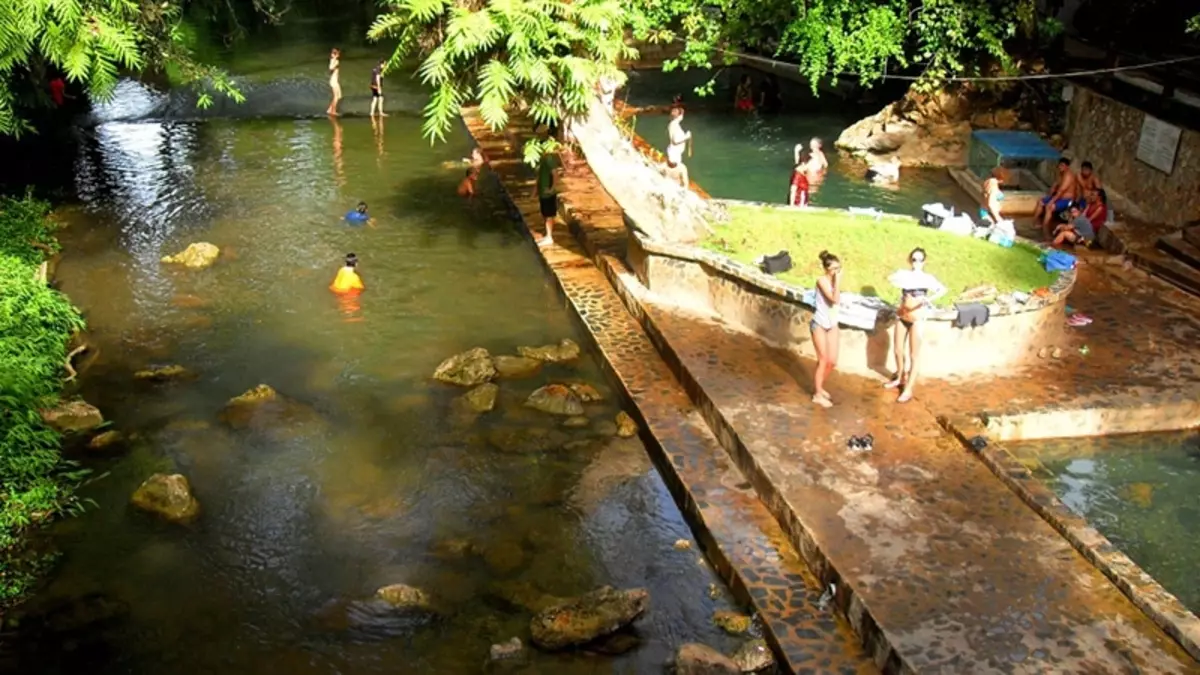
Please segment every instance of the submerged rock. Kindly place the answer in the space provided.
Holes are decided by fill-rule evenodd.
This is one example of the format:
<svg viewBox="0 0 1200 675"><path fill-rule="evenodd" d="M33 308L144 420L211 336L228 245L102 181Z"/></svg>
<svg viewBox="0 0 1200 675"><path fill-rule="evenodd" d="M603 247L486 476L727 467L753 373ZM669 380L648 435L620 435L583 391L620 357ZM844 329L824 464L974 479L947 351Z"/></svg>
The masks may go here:
<svg viewBox="0 0 1200 675"><path fill-rule="evenodd" d="M508 575L520 568L525 563L525 553L520 544L510 541L501 541L486 547L483 554L484 561L492 571L501 576Z"/></svg>
<svg viewBox="0 0 1200 675"><path fill-rule="evenodd" d="M180 365L169 365L160 367L142 370L135 372L134 378L138 380L156 382L164 382L176 380L187 379L194 377L192 372Z"/></svg>
<svg viewBox="0 0 1200 675"><path fill-rule="evenodd" d="M587 652L609 656L616 656L627 653L640 646L642 642L641 637L630 631L620 631L601 637L585 646Z"/></svg>
<svg viewBox="0 0 1200 675"><path fill-rule="evenodd" d="M395 608L404 609L430 609L431 603L427 594L421 589L403 584L392 584L376 590L375 597L387 603Z"/></svg>
<svg viewBox="0 0 1200 675"><path fill-rule="evenodd" d="M530 377L538 373L542 366L543 362L537 359L521 356L502 355L493 357L493 363L499 377L505 379L518 379Z"/></svg>
<svg viewBox="0 0 1200 675"><path fill-rule="evenodd" d="M193 497L188 479L180 474L167 475L159 473L151 476L136 490L132 497L132 504L142 510L159 516L171 522L180 523L188 523L200 514L200 503Z"/></svg>
<svg viewBox="0 0 1200 675"><path fill-rule="evenodd" d="M220 249L215 245L204 242L190 244L184 251L175 255L162 257L161 262L182 264L191 269L202 269L210 266L216 261L220 254Z"/></svg>
<svg viewBox="0 0 1200 675"><path fill-rule="evenodd" d="M81 432L91 431L104 423L103 417L99 409L82 400L75 400L61 403L54 407L40 411L40 415L46 424L60 433Z"/></svg>
<svg viewBox="0 0 1200 675"><path fill-rule="evenodd" d="M736 635L740 635L749 631L752 622L751 617L737 612L725 610L719 610L712 615L713 623L729 634Z"/></svg>
<svg viewBox="0 0 1200 675"><path fill-rule="evenodd" d="M489 353L485 348L478 347L450 357L441 363L435 370L433 377L439 381L465 387L473 387L488 382L496 376L496 369Z"/></svg>
<svg viewBox="0 0 1200 675"><path fill-rule="evenodd" d="M763 639L754 639L744 643L732 654L731 659L743 673L761 671L773 666L775 662L774 655Z"/></svg>
<svg viewBox="0 0 1200 675"><path fill-rule="evenodd" d="M674 670L676 675L736 675L741 672L738 666L729 658L712 648L698 643L683 644L677 651L674 660Z"/></svg>
<svg viewBox="0 0 1200 675"><path fill-rule="evenodd" d="M501 600L516 609L532 613L537 613L567 602L567 600L547 593L541 590L531 582L516 580L505 580L489 585L488 594Z"/></svg>
<svg viewBox="0 0 1200 675"><path fill-rule="evenodd" d="M550 363L558 363L576 360L581 354L580 346L570 339L564 339L556 345L548 345L533 347L518 347L518 353L522 356Z"/></svg>
<svg viewBox="0 0 1200 675"><path fill-rule="evenodd" d="M559 384L551 384L539 388L532 393L526 401L525 405L540 411L555 415L572 416L581 416L584 412L583 405L573 391L566 386Z"/></svg>
<svg viewBox="0 0 1200 675"><path fill-rule="evenodd" d="M590 419L585 416L572 416L574 417L569 417L563 421L562 426L566 428L582 428L588 426L590 423Z"/></svg>
<svg viewBox="0 0 1200 675"><path fill-rule="evenodd" d="M603 401L603 395L592 385L584 383L573 383L568 385L572 392L584 403Z"/></svg>
<svg viewBox="0 0 1200 675"><path fill-rule="evenodd" d="M617 414L615 421L617 426L617 435L622 438L629 438L635 436L638 432L638 425L626 412L622 411Z"/></svg>
<svg viewBox="0 0 1200 675"><path fill-rule="evenodd" d="M585 644L597 638L615 632L633 621L645 611L649 599L646 589L615 590L607 585L582 596L543 610L533 617L530 626L532 640L536 646L549 650L556 650Z"/></svg>
<svg viewBox="0 0 1200 675"><path fill-rule="evenodd" d="M512 659L520 657L525 647L519 637L514 637L505 642L491 645L489 656L490 661L498 661Z"/></svg>
<svg viewBox="0 0 1200 675"><path fill-rule="evenodd" d="M252 426L269 429L273 432L286 435L304 433L313 429L311 425L322 421L316 411L305 405L285 397L268 385L261 384L250 390L229 400L219 416L220 421L234 429L245 429Z"/></svg>
<svg viewBox="0 0 1200 675"><path fill-rule="evenodd" d="M121 432L114 430L110 430L98 434L91 439L86 447L90 450L99 450L106 449L123 442L124 437Z"/></svg>
<svg viewBox="0 0 1200 675"><path fill-rule="evenodd" d="M499 391L499 386L489 382L480 385L472 389L462 396L461 400L464 406L469 410L473 412L480 413L488 412L494 409Z"/></svg>

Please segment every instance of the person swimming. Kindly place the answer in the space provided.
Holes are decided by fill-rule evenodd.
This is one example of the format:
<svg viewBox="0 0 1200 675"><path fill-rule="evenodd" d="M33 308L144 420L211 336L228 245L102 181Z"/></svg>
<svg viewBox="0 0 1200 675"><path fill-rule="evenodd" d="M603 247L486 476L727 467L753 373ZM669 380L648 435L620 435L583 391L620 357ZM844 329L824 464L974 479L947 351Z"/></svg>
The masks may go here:
<svg viewBox="0 0 1200 675"><path fill-rule="evenodd" d="M347 223L354 225L359 225L367 223L370 221L367 204L364 202L360 201L354 210L350 211L345 214L344 219Z"/></svg>
<svg viewBox="0 0 1200 675"><path fill-rule="evenodd" d="M344 265L338 272L334 280L329 287L331 291L337 294L348 294L360 292L365 289L364 285L356 270L358 259L354 253L349 253L345 258Z"/></svg>

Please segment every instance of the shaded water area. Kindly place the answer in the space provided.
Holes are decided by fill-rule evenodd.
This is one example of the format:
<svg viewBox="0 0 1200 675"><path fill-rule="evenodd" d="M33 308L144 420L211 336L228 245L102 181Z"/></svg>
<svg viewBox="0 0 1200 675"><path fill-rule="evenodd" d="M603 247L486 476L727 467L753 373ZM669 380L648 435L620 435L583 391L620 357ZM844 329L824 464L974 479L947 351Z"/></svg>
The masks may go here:
<svg viewBox="0 0 1200 675"><path fill-rule="evenodd" d="M826 208L871 207L890 213L919 216L922 204L938 202L975 212L979 205L954 182L945 169L902 168L901 181L895 186L874 185L865 178L867 163L839 152L833 144L842 131L861 118L876 113L882 104L853 105L830 93L815 95L797 84L782 80L784 107L778 114L736 113L732 102L737 82L744 73L750 72L757 87L762 74L733 67L718 73L712 96L698 97L693 90L709 78L705 72L664 73L657 71L631 72L628 88L619 93L633 106L665 105L681 93L687 110L683 127L692 132L694 154L685 160L691 179L716 198L786 203L796 144L820 137L831 165L825 178L812 189L811 204ZM666 149L668 116L645 114L636 119L636 132L660 150Z"/></svg>
<svg viewBox="0 0 1200 675"><path fill-rule="evenodd" d="M1126 435L1083 439L1064 439L1006 444L1012 452L1035 468L1035 474L1047 481L1066 505L1082 516L1194 612L1200 612L1200 587L1194 578L1200 562L1200 432Z"/></svg>
<svg viewBox="0 0 1200 675"><path fill-rule="evenodd" d="M502 382L497 410L473 420L454 404L460 390L433 382L429 376L444 357L480 345L499 355L569 337L585 345L493 180L486 176L470 204L453 194L469 147L462 132L434 148L419 137L419 118L399 111L385 121L297 119L325 106L323 80L304 73L249 82L242 120L195 114L180 103L128 82L88 129L74 166L78 201L59 210L65 254L57 275L61 287L85 313L98 355L83 376L81 393L133 439L122 451L83 455L96 478L82 493L96 504L85 515L56 524L48 539L63 555L48 585L5 627L0 669L26 673L314 673L479 672L491 644L527 634L531 607L547 597L577 595L602 584L648 587L651 608L635 629L641 645L619 656L535 654L525 673L655 673L678 643L697 640L727 651L735 644L710 623L713 610L732 606L697 550L672 546L691 536L639 440L614 437L615 396L591 352L571 365L550 365L532 378ZM163 471L187 474L204 511L188 528L161 523L128 507L129 496L148 475ZM521 404L533 388L551 382L591 382L608 397L587 407L588 425L574 430ZM218 421L224 402L263 382L290 399L303 414L280 424L237 429ZM377 588L397 582L421 587L435 597L436 613L396 614L366 602ZM367 289L356 301L338 301L326 288L347 252L356 252ZM224 255L211 270L191 271L158 262L197 240L219 245ZM150 385L133 381L135 370L176 363L196 373L192 381ZM369 203L376 227L350 228L339 218L360 199ZM519 441L531 429L548 429L552 450ZM325 46L316 45L317 63L307 71L323 72Z"/></svg>

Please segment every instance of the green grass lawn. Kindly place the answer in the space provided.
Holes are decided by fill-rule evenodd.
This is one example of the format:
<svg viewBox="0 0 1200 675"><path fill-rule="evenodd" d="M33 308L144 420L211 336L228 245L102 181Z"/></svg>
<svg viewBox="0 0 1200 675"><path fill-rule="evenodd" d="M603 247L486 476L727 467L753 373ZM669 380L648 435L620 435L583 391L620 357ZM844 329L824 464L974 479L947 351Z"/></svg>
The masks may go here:
<svg viewBox="0 0 1200 675"><path fill-rule="evenodd" d="M896 270L908 267L908 253L919 246L927 251L926 271L934 275L950 290L937 304L948 307L963 290L982 285L993 285L1001 293L1031 290L1052 284L1057 274L1046 272L1039 261L1040 249L1018 243L1009 249L982 240L950 234L919 226L915 220L885 217L878 221L866 216L853 216L843 211L803 211L744 205L729 205L730 222L715 226L715 234L700 243L703 247L751 265L758 256L788 250L795 267L778 278L795 286L810 287L822 272L818 254L824 249L838 256L843 264L843 290L880 298L894 305L900 294L886 279Z"/></svg>

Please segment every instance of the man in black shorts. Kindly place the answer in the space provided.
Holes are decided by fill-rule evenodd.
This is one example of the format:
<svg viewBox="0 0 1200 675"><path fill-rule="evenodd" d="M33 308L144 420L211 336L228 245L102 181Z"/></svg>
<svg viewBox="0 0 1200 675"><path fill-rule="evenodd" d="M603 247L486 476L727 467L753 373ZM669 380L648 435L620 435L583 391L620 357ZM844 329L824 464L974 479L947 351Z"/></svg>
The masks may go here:
<svg viewBox="0 0 1200 675"><path fill-rule="evenodd" d="M381 117L388 116L383 111L383 105L384 101L382 89L383 72L386 64L386 60L380 60L377 65L373 68L371 75L371 96L370 115L373 116L377 115Z"/></svg>
<svg viewBox="0 0 1200 675"><path fill-rule="evenodd" d="M557 215L557 198L560 186L562 170L557 157L554 153L546 153L542 157L538 167L538 172L536 189L539 202L540 212L545 224L545 234L538 242L538 246L547 246L553 244L552 233L555 219Z"/></svg>

